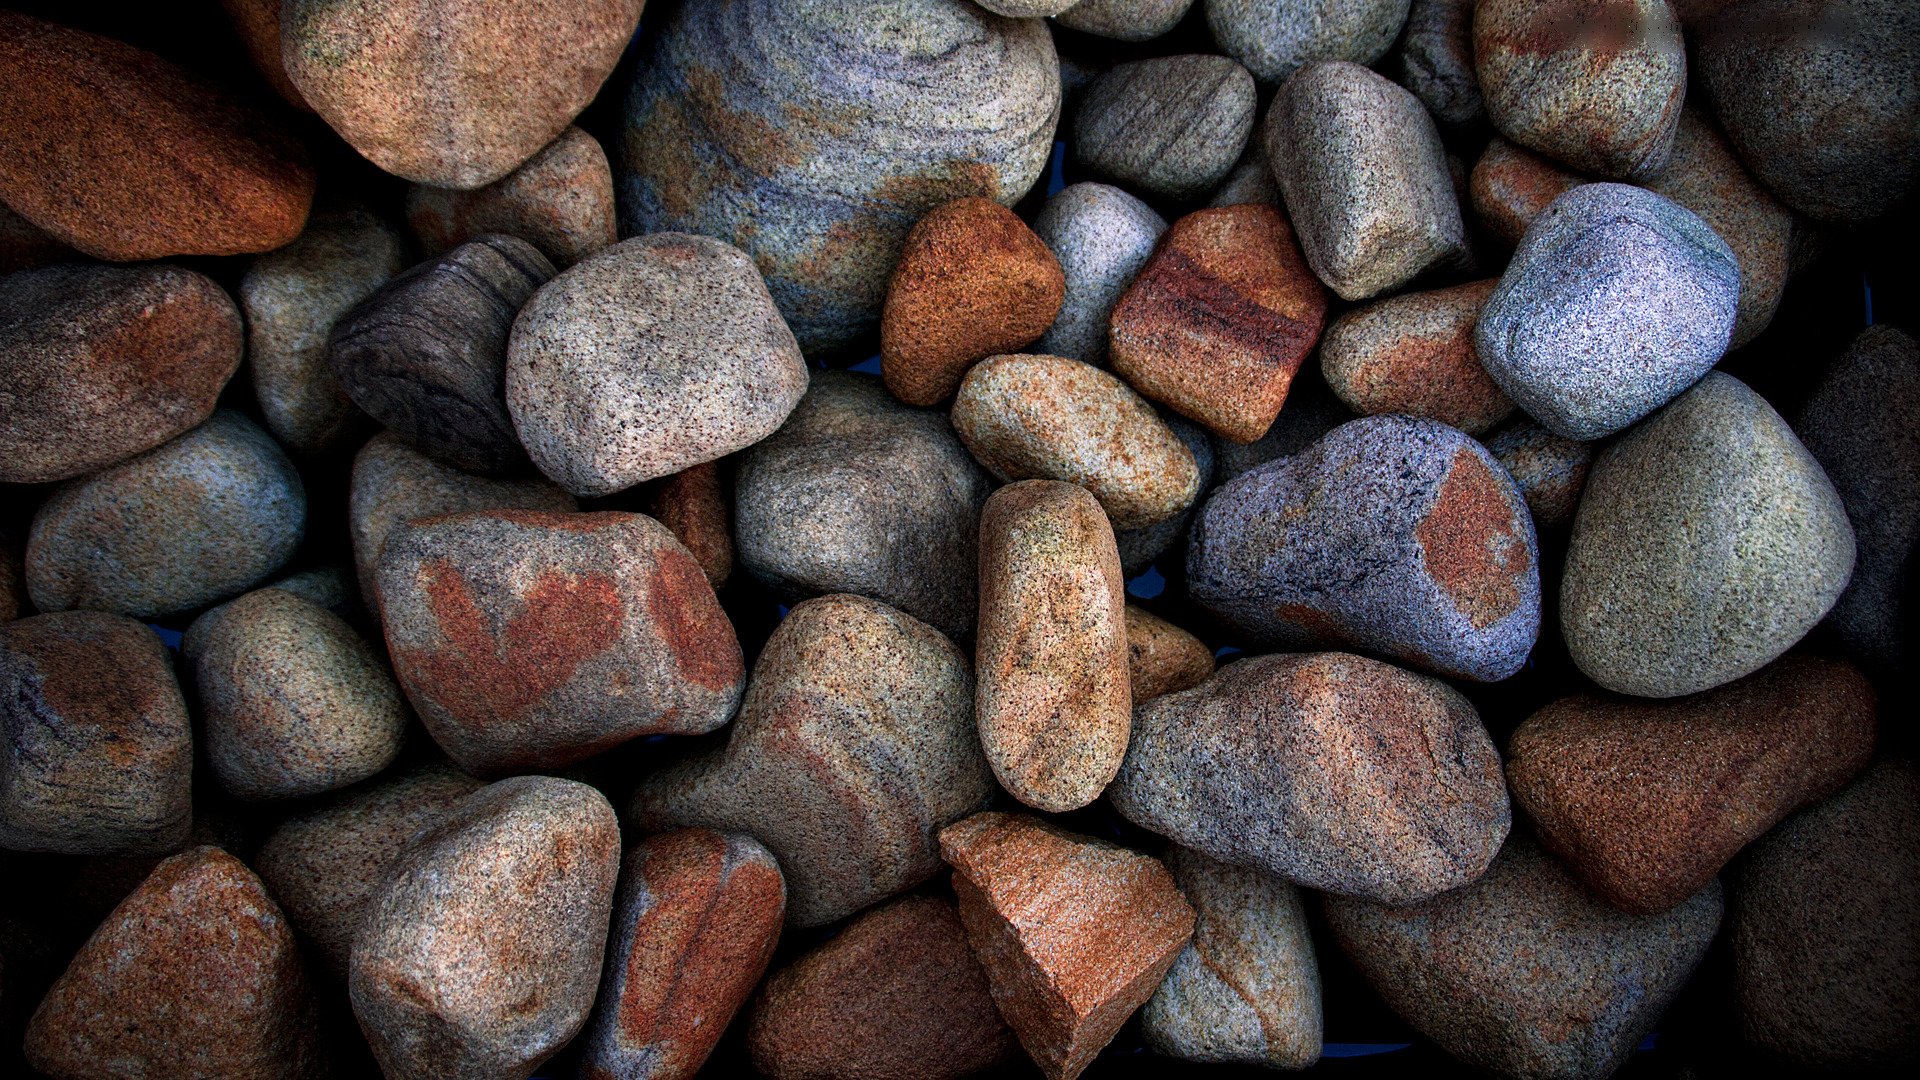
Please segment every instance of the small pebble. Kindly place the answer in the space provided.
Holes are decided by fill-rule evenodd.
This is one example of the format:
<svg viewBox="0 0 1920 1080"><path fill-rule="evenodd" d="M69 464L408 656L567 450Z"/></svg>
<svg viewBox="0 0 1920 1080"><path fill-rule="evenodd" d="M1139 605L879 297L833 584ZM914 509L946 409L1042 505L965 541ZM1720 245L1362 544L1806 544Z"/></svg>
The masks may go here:
<svg viewBox="0 0 1920 1080"><path fill-rule="evenodd" d="M1108 349L1108 326L1112 310L1168 228L1166 220L1138 198L1112 185L1084 182L1068 186L1045 202L1033 225L1034 232L1057 257L1065 281L1062 307L1053 323L1030 348L1037 353L1067 357L1097 364L1105 360Z"/></svg>
<svg viewBox="0 0 1920 1080"><path fill-rule="evenodd" d="M613 179L607 156L596 138L577 127L569 127L552 143L503 178L471 191L415 184L407 191L406 216L414 238L429 255L436 255L488 233L506 233L532 244L556 267L564 269L616 241Z"/></svg>
<svg viewBox="0 0 1920 1080"><path fill-rule="evenodd" d="M1407 20L1411 0L1319 0L1311 4L1277 4L1269 0L1204 0L1208 26L1223 49L1246 65L1261 82L1280 84L1300 68L1315 61L1334 60L1369 66L1388 52Z"/></svg>
<svg viewBox="0 0 1920 1080"><path fill-rule="evenodd" d="M1481 124L1486 119L1486 105L1477 81L1472 31L1476 0L1412 0L1398 53L1399 81L1419 98L1439 123L1454 128L1466 128Z"/></svg>
<svg viewBox="0 0 1920 1080"><path fill-rule="evenodd" d="M1518 247L1531 223L1563 194L1587 182L1586 178L1495 134L1471 170L1468 195L1477 224L1507 248Z"/></svg>
<svg viewBox="0 0 1920 1080"><path fill-rule="evenodd" d="M1127 604L1125 613L1131 698L1136 708L1153 697L1188 689L1204 681L1214 670L1214 655L1199 638L1176 625L1133 604Z"/></svg>
<svg viewBox="0 0 1920 1080"><path fill-rule="evenodd" d="M1594 444L1565 439L1523 416L1487 437L1483 444L1507 471L1526 500L1537 530L1560 529L1572 524L1594 454Z"/></svg>
<svg viewBox="0 0 1920 1080"><path fill-rule="evenodd" d="M1219 184L1240 157L1253 128L1256 106L1255 83L1245 68L1227 57L1192 54L1152 58L1119 64L1100 76L1086 89L1073 123L1073 150L1082 166L1145 194L1177 202L1195 200Z"/></svg>
<svg viewBox="0 0 1920 1080"><path fill-rule="evenodd" d="M1055 24L1073 30L1115 40L1134 42L1151 40L1174 29L1196 0L1079 0L1054 17Z"/></svg>
<svg viewBox="0 0 1920 1080"><path fill-rule="evenodd" d="M1362 415L1403 414L1432 418L1477 436L1494 427L1512 411L1514 405L1484 371L1474 345L1474 328L1482 308L1498 282L1487 280L1433 291L1408 293L1371 302L1346 312L1328 327L1320 346L1320 362L1327 382L1349 407Z"/></svg>

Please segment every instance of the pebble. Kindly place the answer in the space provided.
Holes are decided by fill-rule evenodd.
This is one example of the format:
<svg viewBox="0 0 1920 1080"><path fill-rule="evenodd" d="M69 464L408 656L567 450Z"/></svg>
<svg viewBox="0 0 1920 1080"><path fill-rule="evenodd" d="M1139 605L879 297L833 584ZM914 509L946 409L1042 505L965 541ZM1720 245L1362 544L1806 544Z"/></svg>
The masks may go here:
<svg viewBox="0 0 1920 1080"><path fill-rule="evenodd" d="M579 514L493 509L420 520L393 528L378 561L378 592L386 639L398 682L433 738L459 766L480 776L565 767L644 734L703 734L728 722L740 701L746 674L737 636L700 566L663 526L644 515L616 512Z"/></svg>
<svg viewBox="0 0 1920 1080"><path fill-rule="evenodd" d="M808 385L805 362L752 261L740 249L708 237L664 233L625 240L574 265L533 294L514 323L507 354L506 397L520 440L543 473L578 496L608 495L752 445L777 430Z"/></svg>
<svg viewBox="0 0 1920 1080"><path fill-rule="evenodd" d="M1393 1010L1447 1052L1473 1066L1511 1077L1608 1077L1623 1064L1661 1017L1704 955L1720 922L1723 894L1717 880L1669 913L1651 916L1626 915L1603 904L1533 842L1516 834L1480 881L1413 906L1395 907L1330 896L1325 899L1326 923L1349 958Z"/></svg>
<svg viewBox="0 0 1920 1080"><path fill-rule="evenodd" d="M1438 122L1454 129L1475 127L1485 122L1487 109L1476 78L1472 25L1477 0L1412 0L1398 53L1399 82L1418 97Z"/></svg>
<svg viewBox="0 0 1920 1080"><path fill-rule="evenodd" d="M1479 226L1508 249L1519 246L1529 226L1561 195L1587 182L1585 178L1497 135L1492 137L1470 172L1469 201Z"/></svg>
<svg viewBox="0 0 1920 1080"><path fill-rule="evenodd" d="M626 102L619 192L623 235L678 230L723 238L743 247L765 271L775 301L809 356L845 352L879 323L888 280L908 231L929 210L958 198L978 195L1009 206L1024 195L1047 170L1061 105L1060 65L1048 26L1039 20L1004 20L965 0L900 0L881 19L864 7L782 0L745 0L729 5L687 4L653 23Z"/></svg>
<svg viewBox="0 0 1920 1080"><path fill-rule="evenodd" d="M290 927L261 882L240 860L214 847L198 847L161 862L90 936L36 1009L25 1033L25 1058L35 1071L73 1078L225 1076L281 1080L315 1080L330 1075L331 1054L322 1043L315 998Z"/></svg>
<svg viewBox="0 0 1920 1080"><path fill-rule="evenodd" d="M1645 189L1619 184L1586 184L1558 197L1532 224L1481 313L1475 333L1478 354L1489 375L1522 408L1559 436L1584 441L1615 434L1667 403L1704 375L1724 355L1735 319L1741 273L1733 252L1695 213Z"/></svg>
<svg viewBox="0 0 1920 1080"><path fill-rule="evenodd" d="M751 688L727 743L646 778L635 795L631 819L644 830L687 825L748 832L775 853L787 880L787 918L800 928L829 924L928 880L941 866L935 832L982 807L993 787L971 720L972 680L964 654L933 628L874 600L843 594L801 601L775 629L757 661Z"/></svg>
<svg viewBox="0 0 1920 1080"><path fill-rule="evenodd" d="M1786 651L1827 614L1847 584L1855 562L1855 541L1840 497L1818 463L1768 403L1734 377L1715 372L1599 454L1589 474L1570 542L1561 593L1561 625L1571 656L1581 671L1607 690L1659 699L1700 692L1756 671Z"/></svg>
<svg viewBox="0 0 1920 1080"><path fill-rule="evenodd" d="M1318 62L1302 68L1279 89L1263 128L1265 149L1308 262L1320 279L1345 300L1361 300L1398 290L1423 273L1462 262L1467 256L1467 241L1445 152L1433 121L1418 98L1385 78L1351 62Z"/></svg>
<svg viewBox="0 0 1920 1080"><path fill-rule="evenodd" d="M784 922L785 886L774 856L750 836L688 828L652 836L631 847L624 858L601 987L592 1018L579 1040L582 1077L630 1080L691 1080L755 988L772 956Z"/></svg>
<svg viewBox="0 0 1920 1080"><path fill-rule="evenodd" d="M1564 439L1524 416L1488 436L1483 444L1508 472L1527 503L1537 530L1561 529L1572 524L1594 455L1594 444Z"/></svg>
<svg viewBox="0 0 1920 1080"><path fill-rule="evenodd" d="M1191 451L1144 399L1114 375L1080 361L1054 356L1018 354L992 357L970 369L958 392L950 415L954 428L974 456L1000 481L1041 478L1081 485L1099 501L1116 530L1140 528L1166 520L1191 506L1200 493L1201 479Z"/></svg>
<svg viewBox="0 0 1920 1080"><path fill-rule="evenodd" d="M660 481L648 494L646 512L664 525L694 556L716 591L722 588L730 577L734 561L734 547L731 532L731 507L719 463L709 462L689 467Z"/></svg>
<svg viewBox="0 0 1920 1080"><path fill-rule="evenodd" d="M206 420L239 364L243 342L240 313L227 293L213 280L184 268L162 265L131 267L65 264L0 276L0 401L6 402L6 422L0 426L0 483L21 484L66 480L109 467L173 439Z"/></svg>
<svg viewBox="0 0 1920 1080"><path fill-rule="evenodd" d="M865 1080L955 1080L1019 1060L1018 1045L994 1004L983 969L973 955L953 901L935 896L908 896L859 915L837 935L771 976L756 1001L746 1035L755 1069L772 1080L828 1080L849 1076Z"/></svg>
<svg viewBox="0 0 1920 1080"><path fill-rule="evenodd" d="M1216 189L1209 201L1209 207L1221 207L1252 203L1264 204L1283 210L1283 200L1266 159L1261 140L1255 139L1250 141L1242 159L1228 175L1227 179Z"/></svg>
<svg viewBox="0 0 1920 1080"><path fill-rule="evenodd" d="M597 140L579 127L569 127L554 141L507 176L471 191L417 184L408 188L405 215L416 242L434 256L488 233L505 233L531 243L556 267L564 269L616 241L613 178L607 156Z"/></svg>
<svg viewBox="0 0 1920 1080"><path fill-rule="evenodd" d="M1113 310L1109 334L1112 368L1144 395L1236 442L1251 442L1264 434L1281 411L1296 373L1319 337L1326 310L1325 292L1308 268L1285 217L1270 206L1252 204L1200 210L1178 219Z"/></svg>
<svg viewBox="0 0 1920 1080"><path fill-rule="evenodd" d="M555 274L553 266L535 247L513 236L490 233L416 265L390 281L339 320L327 346L327 361L349 397L384 427L422 451L462 470L495 475L526 461L502 395L509 332L522 305Z"/></svg>
<svg viewBox="0 0 1920 1080"><path fill-rule="evenodd" d="M1088 169L1147 195L1176 202L1196 200L1218 185L1237 162L1252 132L1256 108L1255 79L1238 62L1223 56L1189 54L1158 57L1118 64L1100 76L1086 89L1073 122L1072 143L1077 160Z"/></svg>
<svg viewBox="0 0 1920 1080"><path fill-rule="evenodd" d="M1345 653L1302 653L1237 659L1193 689L1156 698L1137 709L1132 744L1108 800L1126 819L1216 859L1273 873L1311 889L1395 904L1413 903L1473 881L1485 871L1509 831L1510 812L1497 750L1470 702L1442 681Z"/></svg>
<svg viewBox="0 0 1920 1080"><path fill-rule="evenodd" d="M1115 40L1134 42L1151 40L1172 30L1188 12L1195 0L1080 0L1054 17L1055 24L1073 30Z"/></svg>
<svg viewBox="0 0 1920 1080"><path fill-rule="evenodd" d="M1016 214L990 199L972 196L939 205L918 222L907 235L888 285L881 325L881 371L888 389L903 402L918 406L932 406L952 396L969 367L988 356L1016 351L1034 342L1051 324L1063 305L1065 280L1060 264L1044 242Z"/></svg>
<svg viewBox="0 0 1920 1080"><path fill-rule="evenodd" d="M1167 222L1146 203L1115 186L1083 181L1069 186L1046 201L1035 220L1032 229L1056 257L1064 276L1064 299L1054 323L1030 346L1034 352L1099 364L1107 358L1110 313L1167 230Z"/></svg>
<svg viewBox="0 0 1920 1080"><path fill-rule="evenodd" d="M166 651L153 631L125 616L94 612L59 612L0 623L0 802L0 849L78 854L155 855L178 850L187 840L191 824L192 736L187 708Z"/></svg>
<svg viewBox="0 0 1920 1080"><path fill-rule="evenodd" d="M1079 0L975 0L980 6L991 12L1012 18L1034 18L1055 16L1072 7Z"/></svg>
<svg viewBox="0 0 1920 1080"><path fill-rule="evenodd" d="M115 611L143 618L192 610L243 592L280 570L299 545L306 529L307 501L301 479L279 445L240 413L220 410L200 426L142 455L57 488L34 515L24 573L34 605L43 612L80 608Z"/></svg>
<svg viewBox="0 0 1920 1080"><path fill-rule="evenodd" d="M1097 800L1119 768L1126 751L1130 721L1130 682L1124 613L1125 585L1108 519L1092 495L1076 485L1050 480L1027 480L1000 488L988 499L981 517L979 629L975 662L978 681L975 708L981 744L1001 786L1021 802L1047 812L1064 812Z"/></svg>
<svg viewBox="0 0 1920 1080"><path fill-rule="evenodd" d="M1310 5L1276 4L1268 0L1204 0L1207 22L1214 37L1225 51L1244 63L1262 83L1280 84L1302 67L1316 61L1333 60L1368 66L1386 55L1407 21L1411 0L1320 0Z"/></svg>
<svg viewBox="0 0 1920 1080"><path fill-rule="evenodd" d="M116 40L9 12L0 12L0 201L58 241L96 258L132 262L186 255L226 255L273 250L296 238L306 222L316 182L304 148L279 122L219 86L153 54Z"/></svg>
<svg viewBox="0 0 1920 1080"><path fill-rule="evenodd" d="M1032 815L985 811L948 827L939 834L942 854L954 868L953 882L968 940L985 973L995 1004L1047 1080L1073 1080L1113 1038L1132 1013L1151 996L1194 932L1195 913L1159 860L1103 841L1070 833Z"/></svg>
<svg viewBox="0 0 1920 1080"><path fill-rule="evenodd" d="M620 832L613 810L598 792L581 783L544 776L521 776L497 782L464 799L411 839L379 893L368 902L352 946L348 986L355 1015L384 1075L394 1080L525 1077L573 1038L587 1020L599 981L620 858Z"/></svg>
<svg viewBox="0 0 1920 1080"><path fill-rule="evenodd" d="M1175 846L1166 860L1180 889L1198 913L1194 935L1142 1012L1142 1032L1150 1046L1165 1056L1205 1063L1237 1063L1277 1069L1305 1069L1318 1062L1322 1047L1321 978L1299 890L1287 881L1262 872L1218 862L1193 850Z"/></svg>
<svg viewBox="0 0 1920 1080"><path fill-rule="evenodd" d="M1136 605L1127 604L1124 616L1128 647L1128 661L1131 699L1136 707L1153 697L1188 689L1204 681L1214 670L1214 655L1200 639L1178 626Z"/></svg>
<svg viewBox="0 0 1920 1080"><path fill-rule="evenodd" d="M1293 382L1286 405L1266 433L1253 442L1243 444L1217 437L1213 441L1217 460L1215 486L1226 483L1268 462L1300 453L1341 425L1358 418L1328 387L1317 363L1303 366Z"/></svg>
<svg viewBox="0 0 1920 1080"><path fill-rule="evenodd" d="M1141 573L1186 538L1191 519L1199 504L1197 500L1181 512L1163 521L1136 529L1115 531L1115 540L1124 576L1130 580ZM1212 439L1204 429L1176 414L1162 411L1161 418L1193 455L1199 475L1199 491L1204 492L1211 487L1215 469L1215 453Z"/></svg>
<svg viewBox="0 0 1920 1080"><path fill-rule="evenodd" d="M742 454L735 482L735 535L740 566L790 599L839 591L876 598L957 638L972 632L976 616L979 516L993 483L959 440L944 413L903 406L873 377L838 371L815 371L805 397L780 431Z"/></svg>
<svg viewBox="0 0 1920 1080"><path fill-rule="evenodd" d="M1358 647L1450 677L1486 682L1502 681L1522 668L1538 634L1541 608L1537 539L1524 502L1504 469L1479 443L1437 421L1381 415L1345 423L1304 451L1261 467L1215 490L1194 520L1187 560L1189 594L1202 608L1260 643L1286 648Z"/></svg>
<svg viewBox="0 0 1920 1080"><path fill-rule="evenodd" d="M1403 414L1432 418L1477 436L1491 429L1513 411L1513 403L1494 383L1480 363L1474 344L1474 328L1482 308L1498 282L1487 280L1431 291L1406 293L1368 303L1343 314L1328 327L1319 349L1322 371L1331 388L1351 408L1362 415Z"/></svg>

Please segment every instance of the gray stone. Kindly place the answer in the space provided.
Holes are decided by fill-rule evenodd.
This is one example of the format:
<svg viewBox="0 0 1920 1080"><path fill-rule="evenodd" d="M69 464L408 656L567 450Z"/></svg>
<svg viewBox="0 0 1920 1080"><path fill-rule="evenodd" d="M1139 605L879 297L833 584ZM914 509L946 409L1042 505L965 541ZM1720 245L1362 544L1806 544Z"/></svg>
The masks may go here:
<svg viewBox="0 0 1920 1080"><path fill-rule="evenodd" d="M1058 260L1065 277L1065 299L1053 325L1030 347L1033 352L1072 358L1096 364L1105 360L1108 346L1108 324L1112 309L1167 229L1167 222L1144 202L1121 189L1105 184L1085 182L1068 186L1045 202L1032 227Z"/></svg>
<svg viewBox="0 0 1920 1080"><path fill-rule="evenodd" d="M1572 523L1594 454L1594 444L1564 439L1524 415L1487 437L1483 443L1509 473L1525 499L1538 529L1559 529Z"/></svg>
<svg viewBox="0 0 1920 1080"><path fill-rule="evenodd" d="M1195 0L1080 0L1053 18L1056 24L1073 30L1122 41L1144 41L1153 39L1173 29L1188 12Z"/></svg>
<svg viewBox="0 0 1920 1080"><path fill-rule="evenodd" d="M1265 435L1253 442L1243 444L1215 436L1213 440L1217 464L1213 484L1222 484L1271 461L1294 455L1309 447L1334 429L1358 417L1328 386L1317 363L1303 366L1294 380L1283 408Z"/></svg>
<svg viewBox="0 0 1920 1080"><path fill-rule="evenodd" d="M1278 209L1282 208L1282 197L1266 158L1262 140L1256 139L1250 141L1241 161L1233 169L1208 201L1211 208L1252 203L1266 204Z"/></svg>
<svg viewBox="0 0 1920 1080"><path fill-rule="evenodd" d="M1085 91L1074 122L1073 145L1077 158L1087 168L1143 193L1178 202L1195 199L1219 184L1240 157L1252 131L1256 105L1254 80L1247 70L1225 56L1183 55L1154 58L1120 64L1097 78Z"/></svg>
<svg viewBox="0 0 1920 1080"><path fill-rule="evenodd" d="M1464 129L1480 123L1486 118L1486 106L1477 82L1471 26L1477 0L1412 0L1398 54L1399 80L1420 99L1439 123Z"/></svg>
<svg viewBox="0 0 1920 1080"><path fill-rule="evenodd" d="M1271 0L1205 0L1207 22L1221 48L1243 62L1262 83L1282 83L1300 68L1315 61L1332 60L1369 65L1386 54L1407 20L1411 0L1312 0L1306 3L1275 3Z"/></svg>
<svg viewBox="0 0 1920 1080"><path fill-rule="evenodd" d="M1011 18L1037 18L1057 15L1073 6L1076 0L974 0L982 7L991 12Z"/></svg>
<svg viewBox="0 0 1920 1080"><path fill-rule="evenodd" d="M1191 520L1200 503L1196 501L1178 514L1162 522L1134 529L1116 531L1115 540L1124 573L1129 579L1143 572L1187 535ZM1211 489L1215 473L1214 441L1202 427L1174 413L1164 412L1161 418L1193 455L1199 474L1199 491L1204 493Z"/></svg>

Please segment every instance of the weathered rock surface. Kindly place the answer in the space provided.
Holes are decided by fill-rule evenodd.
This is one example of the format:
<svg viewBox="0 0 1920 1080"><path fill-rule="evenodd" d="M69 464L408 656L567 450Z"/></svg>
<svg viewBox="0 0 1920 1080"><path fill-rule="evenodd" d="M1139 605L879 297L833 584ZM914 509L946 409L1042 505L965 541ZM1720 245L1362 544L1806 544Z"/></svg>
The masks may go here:
<svg viewBox="0 0 1920 1080"><path fill-rule="evenodd" d="M1186 14L1195 0L1080 0L1054 17L1055 23L1073 30L1122 41L1144 41L1153 39L1173 29Z"/></svg>
<svg viewBox="0 0 1920 1080"><path fill-rule="evenodd" d="M1188 689L1205 680L1214 670L1214 656L1200 639L1176 625L1133 604L1128 604L1125 609L1131 699L1136 708L1148 699L1164 694Z"/></svg>
<svg viewBox="0 0 1920 1080"><path fill-rule="evenodd" d="M1485 121L1486 106L1477 81L1471 23L1477 0L1412 0L1398 54L1399 81L1418 97L1438 122L1453 127L1468 127Z"/></svg>
<svg viewBox="0 0 1920 1080"><path fill-rule="evenodd" d="M1526 501L1538 530L1559 529L1572 524L1594 454L1594 444L1561 438L1524 415L1486 438L1483 444L1508 472Z"/></svg>
<svg viewBox="0 0 1920 1080"><path fill-rule="evenodd" d="M1255 81L1245 68L1228 57L1194 54L1151 58L1119 64L1095 79L1085 90L1073 121L1073 150L1083 166L1142 193L1178 202L1195 200L1220 183L1240 157L1253 128L1256 104Z"/></svg>
<svg viewBox="0 0 1920 1080"><path fill-rule="evenodd" d="M1120 188L1105 184L1085 182L1068 186L1045 202L1033 224L1034 232L1055 255L1064 275L1064 298L1055 321L1031 346L1034 352L1100 363L1107 357L1109 320L1113 308L1148 258L1167 227L1166 221L1144 202Z"/></svg>
<svg viewBox="0 0 1920 1080"><path fill-rule="evenodd" d="M1384 56L1398 36L1408 16L1410 0L1318 0L1311 4L1276 4L1262 0L1204 0L1208 26L1223 49L1246 65L1261 82L1281 83L1303 66L1315 61L1336 60L1368 65Z"/></svg>
<svg viewBox="0 0 1920 1080"><path fill-rule="evenodd" d="M1507 248L1518 246L1532 222L1559 196L1586 182L1586 178L1497 135L1492 137L1474 165L1469 178L1469 199L1477 223Z"/></svg>
<svg viewBox="0 0 1920 1080"><path fill-rule="evenodd" d="M1161 522L1136 529L1115 531L1115 541L1125 577L1130 579L1144 571L1186 537L1192 516L1199 505L1197 501L1178 514ZM1194 457L1200 477L1199 491L1206 492L1213 484L1216 456L1213 438L1201 427L1174 413L1162 412L1161 417Z"/></svg>
<svg viewBox="0 0 1920 1080"><path fill-rule="evenodd" d="M418 184L408 189L405 213L414 237L428 254L438 254L487 233L505 233L529 242L557 267L565 268L616 241L613 180L608 158L596 138L577 127L569 127L554 141L506 176L472 192Z"/></svg>
<svg viewBox="0 0 1920 1080"><path fill-rule="evenodd" d="M1343 314L1329 326L1320 347L1320 365L1330 387L1350 407L1362 415L1405 414L1435 419L1473 435L1481 435L1510 413L1514 405L1486 373L1474 346L1474 328L1482 307L1498 283L1489 280L1432 291L1408 293L1368 303Z"/></svg>
<svg viewBox="0 0 1920 1080"><path fill-rule="evenodd" d="M647 513L663 524L693 555L716 590L721 589L730 577L734 561L734 549L731 526L731 499L727 491L720 462L708 462L690 467L664 479L650 492L646 503Z"/></svg>

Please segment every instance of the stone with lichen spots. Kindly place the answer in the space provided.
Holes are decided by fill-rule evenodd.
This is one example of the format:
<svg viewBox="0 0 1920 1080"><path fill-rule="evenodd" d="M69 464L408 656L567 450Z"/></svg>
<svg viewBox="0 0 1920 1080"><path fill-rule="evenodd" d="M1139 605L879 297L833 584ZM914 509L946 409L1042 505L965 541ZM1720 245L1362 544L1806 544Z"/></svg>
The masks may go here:
<svg viewBox="0 0 1920 1080"><path fill-rule="evenodd" d="M1197 637L1176 625L1133 604L1127 604L1125 611L1125 624L1127 634L1131 699L1135 706L1162 694L1187 689L1205 680L1214 670L1214 655Z"/></svg>
<svg viewBox="0 0 1920 1080"><path fill-rule="evenodd" d="M408 189L405 212L413 235L427 253L437 254L485 233L507 233L531 243L561 270L616 241L612 174L605 152L595 138L578 127L570 127L553 142L508 175L484 187L468 191L417 184Z"/></svg>
<svg viewBox="0 0 1920 1080"><path fill-rule="evenodd" d="M1513 411L1513 403L1488 376L1475 351L1473 332L1481 307L1497 282L1488 280L1432 291L1407 293L1372 302L1343 314L1326 330L1319 353L1324 376L1337 395L1363 416L1395 413L1433 418L1475 436L1484 433Z"/></svg>
<svg viewBox="0 0 1920 1080"><path fill-rule="evenodd" d="M1538 529L1559 529L1572 523L1594 454L1594 444L1562 438L1524 415L1484 439L1484 445L1506 469L1525 499Z"/></svg>
<svg viewBox="0 0 1920 1080"><path fill-rule="evenodd" d="M666 527L695 556L716 591L722 588L730 577L734 561L734 549L731 531L731 509L719 463L710 462L692 466L661 481L648 492L647 512Z"/></svg>

